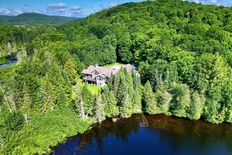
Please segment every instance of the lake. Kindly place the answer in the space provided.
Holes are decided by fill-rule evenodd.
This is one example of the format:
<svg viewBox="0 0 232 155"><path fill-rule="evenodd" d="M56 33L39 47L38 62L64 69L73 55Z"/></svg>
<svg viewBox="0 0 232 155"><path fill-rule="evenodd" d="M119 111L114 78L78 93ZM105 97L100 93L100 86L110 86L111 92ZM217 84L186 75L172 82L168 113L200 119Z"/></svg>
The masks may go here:
<svg viewBox="0 0 232 155"><path fill-rule="evenodd" d="M69 139L65 142L56 147L51 155L75 155L73 154L82 155L148 155L152 154L171 155L232 155L232 125L228 124L223 124L217 125L211 124L201 121L193 121L161 115L153 116L145 116L149 124L149 127L140 127L141 115L135 115L128 119L122 119L115 123L114 123L109 119L105 121L100 125L96 125L90 130L85 133Z"/></svg>

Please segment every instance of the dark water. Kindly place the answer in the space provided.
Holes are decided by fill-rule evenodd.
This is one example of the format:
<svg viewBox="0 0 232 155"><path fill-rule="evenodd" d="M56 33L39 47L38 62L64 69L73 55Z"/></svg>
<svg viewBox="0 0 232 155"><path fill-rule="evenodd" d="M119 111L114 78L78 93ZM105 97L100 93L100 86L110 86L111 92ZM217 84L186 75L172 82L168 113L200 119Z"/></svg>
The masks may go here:
<svg viewBox="0 0 232 155"><path fill-rule="evenodd" d="M82 155L149 155L153 154L162 155L232 155L232 125L228 124L214 125L200 121L192 121L169 117L161 115L155 116L146 116L149 124L148 128L140 127L141 117L140 115L134 115L132 118L121 120L113 124L110 119L105 121L99 126L95 126L84 134L68 139L65 143L58 146L51 154L60 155L75 155L73 154Z"/></svg>
<svg viewBox="0 0 232 155"><path fill-rule="evenodd" d="M8 62L5 64L0 65L0 69L3 68L7 67L17 62L16 61L15 59L8 59Z"/></svg>

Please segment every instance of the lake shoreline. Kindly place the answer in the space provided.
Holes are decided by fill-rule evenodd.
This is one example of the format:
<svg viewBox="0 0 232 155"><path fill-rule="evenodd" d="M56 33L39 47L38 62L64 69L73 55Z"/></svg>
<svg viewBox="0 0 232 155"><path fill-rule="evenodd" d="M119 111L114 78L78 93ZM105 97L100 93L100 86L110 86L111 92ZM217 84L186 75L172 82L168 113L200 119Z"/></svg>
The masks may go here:
<svg viewBox="0 0 232 155"><path fill-rule="evenodd" d="M98 152L100 146L105 146L106 153L113 153L106 149L109 142L112 142L119 141L115 144L113 143L112 145L118 145L122 148L121 143L125 143L125 145L134 145L135 142L139 144L138 140L150 142L148 141L152 140L150 136L146 136L147 133L142 133L145 131L152 135L152 131L153 132L163 135L161 136L166 135L165 138L161 138L162 141L167 140L167 136L168 137L174 137L178 141L180 137L181 140L178 145L184 145L183 141L190 140L197 144L196 142L201 141L204 145L208 145L208 143L216 143L218 139L227 145L228 135L232 134L232 127L229 123L214 124L199 120L192 121L180 118L172 117L164 115L146 115L146 119L148 120L150 126L146 128L140 127L139 123L141 120L140 114L135 114L129 118L120 120L115 123L109 118L105 120L99 125L96 124L81 134L67 138L64 142L55 147L54 148L50 155L62 154L66 150L68 154L77 153L71 146L75 146L75 150L82 154L84 152L89 152L93 153L93 148L97 147ZM135 140L131 141L130 139L136 134L140 135ZM134 149L143 150L143 145L142 148L134 147ZM102 141L105 145L95 144ZM150 143L145 143L144 150ZM227 129L228 131L227 133L221 132ZM108 143L104 141L109 141ZM117 148L115 151L120 148ZM125 139L123 138L128 137ZM99 154L95 152L94 153Z"/></svg>
<svg viewBox="0 0 232 155"><path fill-rule="evenodd" d="M162 124L163 120L175 120L193 124L198 125L202 124L208 127L212 127L226 126L230 126L231 124L227 122L219 123L219 124L208 122L202 119L196 120L191 120L187 118L178 117L174 116L170 116L163 114L149 115L151 114L145 114L145 116L148 121L148 122L152 122L152 119L157 118L158 122ZM141 114L143 113L135 113L137 114L133 114L131 117L125 118L120 118L115 122L112 121L113 118L107 118L101 123L96 123L96 122L91 125L90 126L87 130L82 133L80 133L76 135L71 136L67 138L63 141L57 145L50 147L53 150L48 154L52 155L56 152L53 152L61 145L65 144L66 143L71 139L75 139L75 137L81 136L89 133L96 128L101 127L103 123L103 127L105 122L110 123L113 125L116 125L128 120L132 119L134 117L141 119ZM161 126L160 129L162 129L163 130ZM156 128L159 129L159 127Z"/></svg>

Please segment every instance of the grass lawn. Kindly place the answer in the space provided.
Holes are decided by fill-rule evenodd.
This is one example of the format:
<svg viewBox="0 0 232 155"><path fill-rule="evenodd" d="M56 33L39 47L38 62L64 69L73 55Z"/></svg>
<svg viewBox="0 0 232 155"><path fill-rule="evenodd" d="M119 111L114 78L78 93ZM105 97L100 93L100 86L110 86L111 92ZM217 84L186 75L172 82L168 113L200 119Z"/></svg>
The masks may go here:
<svg viewBox="0 0 232 155"><path fill-rule="evenodd" d="M79 80L78 83L78 84L81 90L85 85L87 87L90 92L94 95L98 95L98 94L102 89L104 87L96 86L98 85L84 83L83 80Z"/></svg>
<svg viewBox="0 0 232 155"><path fill-rule="evenodd" d="M114 63L112 64L104 65L104 67L111 67L118 66L122 66L124 64L118 63Z"/></svg>
<svg viewBox="0 0 232 155"><path fill-rule="evenodd" d="M97 95L102 89L102 87L94 85L95 84L85 84L83 85L87 86L88 90L94 95Z"/></svg>

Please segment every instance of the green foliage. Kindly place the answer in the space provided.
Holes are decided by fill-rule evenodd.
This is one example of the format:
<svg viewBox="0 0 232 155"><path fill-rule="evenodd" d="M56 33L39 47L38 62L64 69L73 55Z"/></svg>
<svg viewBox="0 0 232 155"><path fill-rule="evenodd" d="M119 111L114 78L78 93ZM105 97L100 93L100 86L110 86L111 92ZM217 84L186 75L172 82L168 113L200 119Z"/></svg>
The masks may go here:
<svg viewBox="0 0 232 155"><path fill-rule="evenodd" d="M189 113L189 118L195 120L196 120L200 119L201 115L202 115L205 102L205 97L201 94L200 94L197 92L193 92L191 96L191 103Z"/></svg>
<svg viewBox="0 0 232 155"><path fill-rule="evenodd" d="M97 121L97 122L101 123L104 119L105 121L105 115L103 103L104 104L102 101L102 97L101 94L98 94L96 97L94 105L94 111L93 109L94 113L94 117Z"/></svg>
<svg viewBox="0 0 232 155"><path fill-rule="evenodd" d="M145 111L150 114L157 114L158 112L157 102L156 102L154 94L151 86L149 81L148 80L144 86L143 96L145 104Z"/></svg>
<svg viewBox="0 0 232 155"><path fill-rule="evenodd" d="M74 53L76 53L80 59L80 61L84 62L84 64L89 65L95 64L104 65L108 64L115 63L117 58L116 57L116 51L115 53L116 47L116 39L114 35L108 35L101 39L91 38L89 38L80 42L79 45Z"/></svg>
<svg viewBox="0 0 232 155"><path fill-rule="evenodd" d="M231 52L232 38L231 21L232 17L231 8L224 7L208 6L176 0L159 0L137 3L130 3L111 8L91 15L86 18L56 27L50 26L35 27L31 26L12 26L0 25L0 32L0 56L2 63L7 56L8 52L16 51L18 63L0 70L0 108L1 112L0 125L0 131L5 134L0 136L5 143L0 153L13 154L43 154L49 151L49 146L57 144L69 136L84 132L92 122L89 119L99 122L103 121L106 117L129 117L134 113L145 112L151 114L164 114L196 120L201 118L213 123L232 122L232 82L231 78L232 68L232 56ZM137 71L128 72L122 68L117 75L109 79L108 84L105 88L83 84L80 78L82 70L90 65L96 64L103 65L110 65L117 63L130 63L135 64ZM28 114L28 123L23 125L22 118ZM12 135L6 133L7 129L15 133ZM4 116L11 113L8 117Z"/></svg>
<svg viewBox="0 0 232 155"><path fill-rule="evenodd" d="M5 123L4 121L6 131L8 131L10 133L16 131L16 132L20 130L23 126L24 122L24 118L22 114L23 113L17 112L12 112L14 113L9 113L7 117L5 119Z"/></svg>
<svg viewBox="0 0 232 155"><path fill-rule="evenodd" d="M132 55L131 50L132 42L130 38L130 34L127 32L128 33L124 33L123 36L121 36L118 42L119 45L117 53L118 53L119 58L122 62L129 63L131 61Z"/></svg>
<svg viewBox="0 0 232 155"><path fill-rule="evenodd" d="M225 109L224 108L225 112L225 120L226 122L230 122L231 124L232 120L232 95L231 97L232 93L232 84L231 82L229 83L224 87L223 92L223 101Z"/></svg>
<svg viewBox="0 0 232 155"><path fill-rule="evenodd" d="M35 13L24 13L17 16L0 16L0 22L1 24L18 25L59 25L75 20L77 20L77 18L68 17L54 16L49 16L41 14Z"/></svg>
<svg viewBox="0 0 232 155"><path fill-rule="evenodd" d="M103 104L105 105L105 109L104 109L106 116L107 117L109 118L118 116L119 114L119 107L118 109L116 98L112 90L111 92L107 86L103 89Z"/></svg>
<svg viewBox="0 0 232 155"><path fill-rule="evenodd" d="M65 72L67 76L69 81L70 81L70 83L74 85L75 84L78 77L77 76L77 65L73 58L72 59L71 55L68 56L68 60L64 65L64 72Z"/></svg>
<svg viewBox="0 0 232 155"><path fill-rule="evenodd" d="M190 105L190 92L188 86L184 84L179 84L175 83L171 86L171 90L170 91L173 97L171 102L170 109L172 113L176 116L181 117L187 117L187 110L189 109Z"/></svg>
<svg viewBox="0 0 232 155"><path fill-rule="evenodd" d="M97 86L93 84L83 84L83 87L87 88L89 92L91 92L92 95L97 95L100 91L101 93L102 88Z"/></svg>
<svg viewBox="0 0 232 155"><path fill-rule="evenodd" d="M168 93L170 92L164 91L157 91L156 94L157 101L157 105L159 108L159 113L163 113L164 114L169 115L171 114L169 110L170 106L170 102L172 101L172 94Z"/></svg>
<svg viewBox="0 0 232 155"><path fill-rule="evenodd" d="M5 64L9 61L5 58L0 58L0 65Z"/></svg>
<svg viewBox="0 0 232 155"><path fill-rule="evenodd" d="M93 115L93 108L94 100L95 100L94 96L90 91L87 86L84 86L82 90L82 97L84 104L84 110L87 115Z"/></svg>
<svg viewBox="0 0 232 155"><path fill-rule="evenodd" d="M133 113L138 113L142 112L142 90L143 88L141 84L140 75L137 71L133 70L132 72L133 84L133 91L131 90L133 92L132 95L133 96L132 99L133 109Z"/></svg>
<svg viewBox="0 0 232 155"><path fill-rule="evenodd" d="M82 133L87 130L92 122L92 120L88 119L82 122L77 116L71 109L65 108L58 108L53 111L47 114L34 112L29 114L30 121L28 125L24 125L19 132L17 132L14 134L9 134L8 142L4 146L4 147L0 149L0 153L9 154L44 154L52 150L50 146L54 146L58 144L66 138L77 134ZM14 122L13 118L10 120Z"/></svg>
<svg viewBox="0 0 232 155"><path fill-rule="evenodd" d="M126 69L121 69L118 74L115 78L113 82L114 83L113 88L114 93L115 91L116 101L117 99L117 104L119 107L119 112L121 116L122 117L126 117L124 118L130 117L133 113L133 103L132 103L134 95L133 97L133 92L134 94L133 84L132 73L128 73Z"/></svg>

